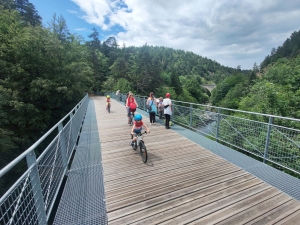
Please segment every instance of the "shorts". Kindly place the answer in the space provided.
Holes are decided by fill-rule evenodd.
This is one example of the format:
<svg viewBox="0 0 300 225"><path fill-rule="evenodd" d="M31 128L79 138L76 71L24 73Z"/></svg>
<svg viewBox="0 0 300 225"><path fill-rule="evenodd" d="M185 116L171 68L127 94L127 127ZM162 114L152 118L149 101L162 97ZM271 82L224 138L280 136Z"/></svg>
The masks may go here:
<svg viewBox="0 0 300 225"><path fill-rule="evenodd" d="M134 135L132 136L137 137L137 134L140 134L142 130L141 128L140 130L136 130L132 131L134 132Z"/></svg>

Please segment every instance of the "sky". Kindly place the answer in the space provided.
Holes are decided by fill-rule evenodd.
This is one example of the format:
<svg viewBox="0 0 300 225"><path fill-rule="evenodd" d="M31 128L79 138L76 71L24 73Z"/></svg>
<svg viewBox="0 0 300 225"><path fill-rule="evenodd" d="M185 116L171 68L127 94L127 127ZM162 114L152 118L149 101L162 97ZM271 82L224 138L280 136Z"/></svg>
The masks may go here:
<svg viewBox="0 0 300 225"><path fill-rule="evenodd" d="M254 64L260 64L272 49L282 45L285 40L294 32L300 30L300 0L266 0L262 1L246 0L221 0L215 1L207 0L88 0L29 0L36 8L43 21L45 27L50 22L55 12L57 16L62 15L66 20L69 31L82 36L88 41L94 27L99 32L101 41L105 41L110 36L115 36L120 46L141 46L145 44L155 46L163 46L193 52L201 56L214 60L222 65L235 68L240 65L242 69L252 69Z"/></svg>

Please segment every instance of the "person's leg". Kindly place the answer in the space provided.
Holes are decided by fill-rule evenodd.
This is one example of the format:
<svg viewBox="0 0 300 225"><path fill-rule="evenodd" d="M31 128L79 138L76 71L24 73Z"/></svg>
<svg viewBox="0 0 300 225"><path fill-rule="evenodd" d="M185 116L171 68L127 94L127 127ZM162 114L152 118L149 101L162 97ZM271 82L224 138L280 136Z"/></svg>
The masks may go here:
<svg viewBox="0 0 300 225"><path fill-rule="evenodd" d="M169 129L170 127L169 128L170 115L169 114L165 114L166 122L166 128Z"/></svg>
<svg viewBox="0 0 300 225"><path fill-rule="evenodd" d="M127 109L127 115L128 119L128 123L129 125L131 121L130 120L130 111L129 107L125 108Z"/></svg>
<svg viewBox="0 0 300 225"><path fill-rule="evenodd" d="M156 113L154 111L153 116L153 123L157 122L156 121L156 117L155 119L156 116Z"/></svg>
<svg viewBox="0 0 300 225"><path fill-rule="evenodd" d="M133 138L130 142L130 144L132 147L134 143L137 139L137 135L136 132L133 136Z"/></svg>
<svg viewBox="0 0 300 225"><path fill-rule="evenodd" d="M151 112L150 115L150 123L152 123L152 125L155 121L155 113Z"/></svg>

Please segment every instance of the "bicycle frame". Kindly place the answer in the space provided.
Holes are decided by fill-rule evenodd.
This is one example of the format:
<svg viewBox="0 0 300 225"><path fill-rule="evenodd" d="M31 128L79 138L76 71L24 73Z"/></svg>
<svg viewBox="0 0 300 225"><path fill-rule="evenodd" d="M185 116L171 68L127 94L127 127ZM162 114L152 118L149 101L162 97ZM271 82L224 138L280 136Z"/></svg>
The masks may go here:
<svg viewBox="0 0 300 225"><path fill-rule="evenodd" d="M147 132L145 131L142 133L138 133L137 136L137 140L136 141L138 147L140 143L142 140L143 142L143 134L147 134ZM133 136L131 133L132 138L133 140Z"/></svg>
<svg viewBox="0 0 300 225"><path fill-rule="evenodd" d="M141 134L140 132L137 136L137 141L136 139L137 143L137 146L139 146L141 140L142 142L143 138L142 132Z"/></svg>

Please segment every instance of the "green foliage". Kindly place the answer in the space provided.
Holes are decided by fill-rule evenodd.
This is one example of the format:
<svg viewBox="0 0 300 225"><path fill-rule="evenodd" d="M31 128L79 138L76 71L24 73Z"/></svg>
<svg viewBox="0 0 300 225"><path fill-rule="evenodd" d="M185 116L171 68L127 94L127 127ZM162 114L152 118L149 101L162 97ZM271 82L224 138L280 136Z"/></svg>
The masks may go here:
<svg viewBox="0 0 300 225"><path fill-rule="evenodd" d="M218 84L217 88L214 89L212 93L212 104L215 105L219 105L222 100L224 99L228 92L238 84L240 83L241 84L244 86L246 81L246 77L242 74L239 73L237 74L227 78L222 82ZM230 98L231 97L239 98L240 96L240 94L235 91L232 91ZM238 94L236 96L232 96L233 92L234 93ZM224 103L223 101L223 105L224 107ZM239 89L238 86L237 89Z"/></svg>
<svg viewBox="0 0 300 225"><path fill-rule="evenodd" d="M182 89L182 85L179 79L179 77L175 70L173 70L170 77L171 84L175 91L178 96L182 94L183 90Z"/></svg>
<svg viewBox="0 0 300 225"><path fill-rule="evenodd" d="M291 35L283 44L283 45L278 47L277 49L273 48L270 55L266 56L264 60L260 65L261 69L264 69L270 65L276 63L278 59L287 58L294 58L298 56L300 52L300 31L296 31L291 34Z"/></svg>
<svg viewBox="0 0 300 225"><path fill-rule="evenodd" d="M276 62L273 67L268 70L262 75L262 79L256 82L251 89L248 95L241 100L239 108L243 110L259 112L263 113L289 117L300 118L300 94L299 86L300 80L300 65L299 67L300 59L300 55L298 57L290 60L286 59L281 59Z"/></svg>
<svg viewBox="0 0 300 225"><path fill-rule="evenodd" d="M0 96L5 96L1 99L0 114L1 135L0 140L1 149L7 153L13 151L18 154L25 149L67 113L84 96L84 92L88 91L94 82L91 76L92 72L88 59L88 55L86 46L81 44L81 40L74 36L69 34L59 35L55 32L38 26L23 26L23 21L17 11L13 11L0 9L0 81ZM13 158L13 153L8 155Z"/></svg>
<svg viewBox="0 0 300 225"><path fill-rule="evenodd" d="M115 85L113 90L120 90L121 93L127 93L132 90L133 90L132 85L132 83L131 83L125 79L123 78L119 79L118 81Z"/></svg>
<svg viewBox="0 0 300 225"><path fill-rule="evenodd" d="M21 18L20 23L21 23L26 26L29 24L33 26L40 26L42 22L42 18L39 15L34 5L27 0L0 0L0 8L2 5L4 9L15 10L17 11Z"/></svg>
<svg viewBox="0 0 300 225"><path fill-rule="evenodd" d="M193 97L190 93L190 92L185 89L184 88L182 92L179 96L178 95L176 99L180 101L187 102L197 103L197 99Z"/></svg>
<svg viewBox="0 0 300 225"><path fill-rule="evenodd" d="M161 97L165 98L166 93L170 93L171 97L171 99L177 99L177 96L175 91L172 87L168 87L162 86L158 88L157 88L155 92L154 93L157 98Z"/></svg>

